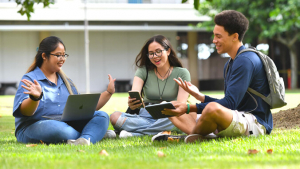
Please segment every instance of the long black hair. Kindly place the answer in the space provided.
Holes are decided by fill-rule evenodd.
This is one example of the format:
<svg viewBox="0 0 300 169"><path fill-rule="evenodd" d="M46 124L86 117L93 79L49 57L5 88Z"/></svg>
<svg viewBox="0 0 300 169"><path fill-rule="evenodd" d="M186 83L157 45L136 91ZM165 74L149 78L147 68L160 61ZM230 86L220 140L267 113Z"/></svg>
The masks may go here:
<svg viewBox="0 0 300 169"><path fill-rule="evenodd" d="M177 67L183 67L181 62L179 60L174 49L173 48L170 42L167 38L162 35L157 35L152 37L148 40L146 42L137 56L135 60L136 66L140 68L140 67L147 66L145 67L149 70L152 70L156 68L156 66L152 63L147 55L148 53L148 49L149 45L153 42L156 42L160 44L163 48L167 50L170 49L171 52L170 53L168 57L168 59L170 66Z"/></svg>
<svg viewBox="0 0 300 169"><path fill-rule="evenodd" d="M45 53L47 59L49 59L50 55L51 52L55 50L58 46L60 44L62 44L63 45L65 50L66 50L66 48L62 40L59 38L55 36L49 36L41 41L39 45L37 53L33 62L29 68L28 69L26 73L28 73L32 71L37 67L41 68L40 67L42 66L43 62L42 54ZM64 82L68 90L71 95L73 94L73 91L71 86L74 86L78 93L77 87L75 85L65 74L62 70L61 68L60 71L57 73L60 75Z"/></svg>
<svg viewBox="0 0 300 169"><path fill-rule="evenodd" d="M26 73L33 71L36 67L41 67L43 62L42 54L45 53L45 54L48 60L50 56L50 52L54 51L58 46L60 42L64 47L66 51L66 48L62 40L59 38L55 36L49 36L41 41L39 45L37 53L33 62L29 68L28 69Z"/></svg>

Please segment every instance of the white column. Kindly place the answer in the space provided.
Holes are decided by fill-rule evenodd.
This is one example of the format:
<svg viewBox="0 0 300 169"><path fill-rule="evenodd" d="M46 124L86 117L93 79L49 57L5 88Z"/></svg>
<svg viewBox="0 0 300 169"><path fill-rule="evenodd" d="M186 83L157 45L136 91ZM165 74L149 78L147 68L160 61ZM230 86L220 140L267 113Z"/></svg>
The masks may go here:
<svg viewBox="0 0 300 169"><path fill-rule="evenodd" d="M188 32L187 36L188 44L188 63L189 71L191 75L191 83L198 87L199 88L198 70L198 59L197 54L198 56L197 45L197 32Z"/></svg>
<svg viewBox="0 0 300 169"><path fill-rule="evenodd" d="M89 36L88 27L87 10L87 0L85 0L85 12L84 29L85 45L85 63L86 67L85 65L86 71L86 93L90 93L90 74L89 57Z"/></svg>

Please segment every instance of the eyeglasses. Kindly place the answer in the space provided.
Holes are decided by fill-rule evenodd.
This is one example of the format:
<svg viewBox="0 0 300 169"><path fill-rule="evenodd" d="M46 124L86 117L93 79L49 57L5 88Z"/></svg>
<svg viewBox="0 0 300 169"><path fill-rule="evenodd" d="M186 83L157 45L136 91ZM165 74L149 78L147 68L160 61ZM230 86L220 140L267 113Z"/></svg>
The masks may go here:
<svg viewBox="0 0 300 169"><path fill-rule="evenodd" d="M50 55L56 56L57 58L61 58L68 59L66 58L70 55L66 54L62 55L52 54L50 52Z"/></svg>
<svg viewBox="0 0 300 169"><path fill-rule="evenodd" d="M146 55L150 58L148 59L152 59L154 57L154 53L157 57L161 57L162 55L162 51L166 51L166 49L162 49L164 50L156 50L156 52L151 52Z"/></svg>

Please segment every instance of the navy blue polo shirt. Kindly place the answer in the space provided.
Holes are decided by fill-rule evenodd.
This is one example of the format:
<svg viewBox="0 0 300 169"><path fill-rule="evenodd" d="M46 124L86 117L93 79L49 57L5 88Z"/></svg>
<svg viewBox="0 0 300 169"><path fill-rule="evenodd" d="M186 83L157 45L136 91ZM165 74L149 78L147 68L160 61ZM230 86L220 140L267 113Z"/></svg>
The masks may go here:
<svg viewBox="0 0 300 169"><path fill-rule="evenodd" d="M35 80L42 86L43 96L39 103L39 104L35 112L32 116L26 116L22 115L19 108L21 104L25 99L29 98L29 94L25 94L22 92L28 91L20 86L25 84L21 81L14 99L13 114L15 118L15 126L16 132L20 126L24 126L29 125L39 120L44 120L46 119L40 116L51 115L62 115L69 93L66 86L63 81L59 74L57 74L58 78L57 85L53 82L49 81L39 67L36 67L34 70L24 75L21 79L26 79L32 82ZM78 94L76 89L72 85L72 90L74 94Z"/></svg>
<svg viewBox="0 0 300 169"><path fill-rule="evenodd" d="M245 52L237 56L236 56L234 60L230 59L225 65L224 68L225 96L221 99L215 99L205 95L205 102L203 103L196 104L198 110L197 113L201 114L206 105L210 102L216 102L232 110L244 111L246 112L250 111L256 117L258 122L264 126L265 126L267 134L271 133L273 126L273 121L272 116L269 105L259 97L253 94L251 94L256 100L258 105L256 109L256 104L254 100L247 92L247 88L249 87L253 89L266 96L270 93L268 82L264 68L263 64L259 57L256 53L252 52ZM237 53L246 48L245 46L241 46ZM225 73L228 64L229 66L226 76Z"/></svg>

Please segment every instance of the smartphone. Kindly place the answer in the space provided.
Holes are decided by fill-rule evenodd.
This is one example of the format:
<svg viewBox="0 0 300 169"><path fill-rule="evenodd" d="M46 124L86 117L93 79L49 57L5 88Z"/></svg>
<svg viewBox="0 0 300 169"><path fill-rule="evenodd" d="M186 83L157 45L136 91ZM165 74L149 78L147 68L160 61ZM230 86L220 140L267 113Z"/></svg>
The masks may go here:
<svg viewBox="0 0 300 169"><path fill-rule="evenodd" d="M138 91L130 91L128 92L131 99L132 98L136 98L136 100L140 100L140 103L136 103L138 104L142 103L141 108L145 108L145 106L140 94Z"/></svg>

